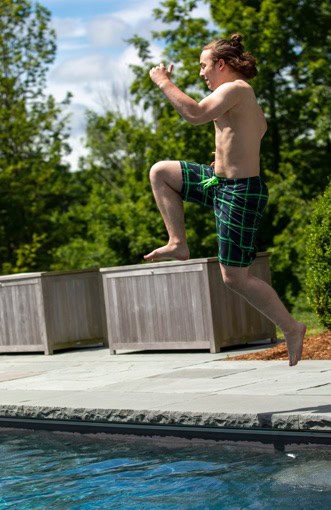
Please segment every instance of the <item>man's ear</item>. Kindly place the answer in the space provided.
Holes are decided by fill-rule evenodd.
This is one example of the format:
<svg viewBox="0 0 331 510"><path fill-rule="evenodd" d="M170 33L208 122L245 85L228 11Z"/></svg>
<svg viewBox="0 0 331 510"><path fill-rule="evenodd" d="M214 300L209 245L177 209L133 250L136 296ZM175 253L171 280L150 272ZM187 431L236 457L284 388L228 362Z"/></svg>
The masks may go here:
<svg viewBox="0 0 331 510"><path fill-rule="evenodd" d="M219 70L221 71L223 70L225 66L225 62L224 59L219 59L218 64Z"/></svg>

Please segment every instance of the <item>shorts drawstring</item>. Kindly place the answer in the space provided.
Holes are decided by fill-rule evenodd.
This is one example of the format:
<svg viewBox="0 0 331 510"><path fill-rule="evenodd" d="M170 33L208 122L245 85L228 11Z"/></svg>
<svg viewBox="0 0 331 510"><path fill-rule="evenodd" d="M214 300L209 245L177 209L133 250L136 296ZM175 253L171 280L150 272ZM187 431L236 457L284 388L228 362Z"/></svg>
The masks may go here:
<svg viewBox="0 0 331 510"><path fill-rule="evenodd" d="M215 175L211 177L200 181L200 185L203 185L203 188L206 189L211 186L220 184L219 183L219 179Z"/></svg>

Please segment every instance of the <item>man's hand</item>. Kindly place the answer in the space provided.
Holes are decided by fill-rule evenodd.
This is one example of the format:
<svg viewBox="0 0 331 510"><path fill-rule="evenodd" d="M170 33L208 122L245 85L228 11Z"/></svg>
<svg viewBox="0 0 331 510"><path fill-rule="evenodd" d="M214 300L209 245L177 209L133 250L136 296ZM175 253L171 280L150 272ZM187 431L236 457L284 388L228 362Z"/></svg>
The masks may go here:
<svg viewBox="0 0 331 510"><path fill-rule="evenodd" d="M150 77L155 84L159 87L161 88L163 84L170 80L171 74L174 66L173 64L169 64L167 70L162 62L160 65L152 68L149 73Z"/></svg>

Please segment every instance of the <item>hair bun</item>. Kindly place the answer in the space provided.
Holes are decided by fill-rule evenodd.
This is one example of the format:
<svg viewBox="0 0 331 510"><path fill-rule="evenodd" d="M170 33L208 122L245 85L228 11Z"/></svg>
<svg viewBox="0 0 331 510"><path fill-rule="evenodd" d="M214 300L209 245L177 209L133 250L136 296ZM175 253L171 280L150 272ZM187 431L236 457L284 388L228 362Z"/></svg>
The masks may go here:
<svg viewBox="0 0 331 510"><path fill-rule="evenodd" d="M239 34L233 34L231 37L230 42L231 40L231 45L235 47L241 46L242 36Z"/></svg>

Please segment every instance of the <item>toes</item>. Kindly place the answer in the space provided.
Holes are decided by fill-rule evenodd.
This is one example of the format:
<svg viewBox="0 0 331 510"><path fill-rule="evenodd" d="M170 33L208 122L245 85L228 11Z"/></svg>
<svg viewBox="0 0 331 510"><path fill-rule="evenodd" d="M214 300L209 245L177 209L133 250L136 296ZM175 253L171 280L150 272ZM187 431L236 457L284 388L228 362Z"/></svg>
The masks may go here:
<svg viewBox="0 0 331 510"><path fill-rule="evenodd" d="M144 255L144 259L147 260L153 260L154 252L154 251L146 255Z"/></svg>
<svg viewBox="0 0 331 510"><path fill-rule="evenodd" d="M297 360L295 356L291 356L293 357L290 357L289 362L289 366L295 366L297 364Z"/></svg>
<svg viewBox="0 0 331 510"><path fill-rule="evenodd" d="M298 352L293 349L293 346L291 346L292 348L290 349L288 345L288 352L289 366L294 366L298 363L299 359Z"/></svg>

